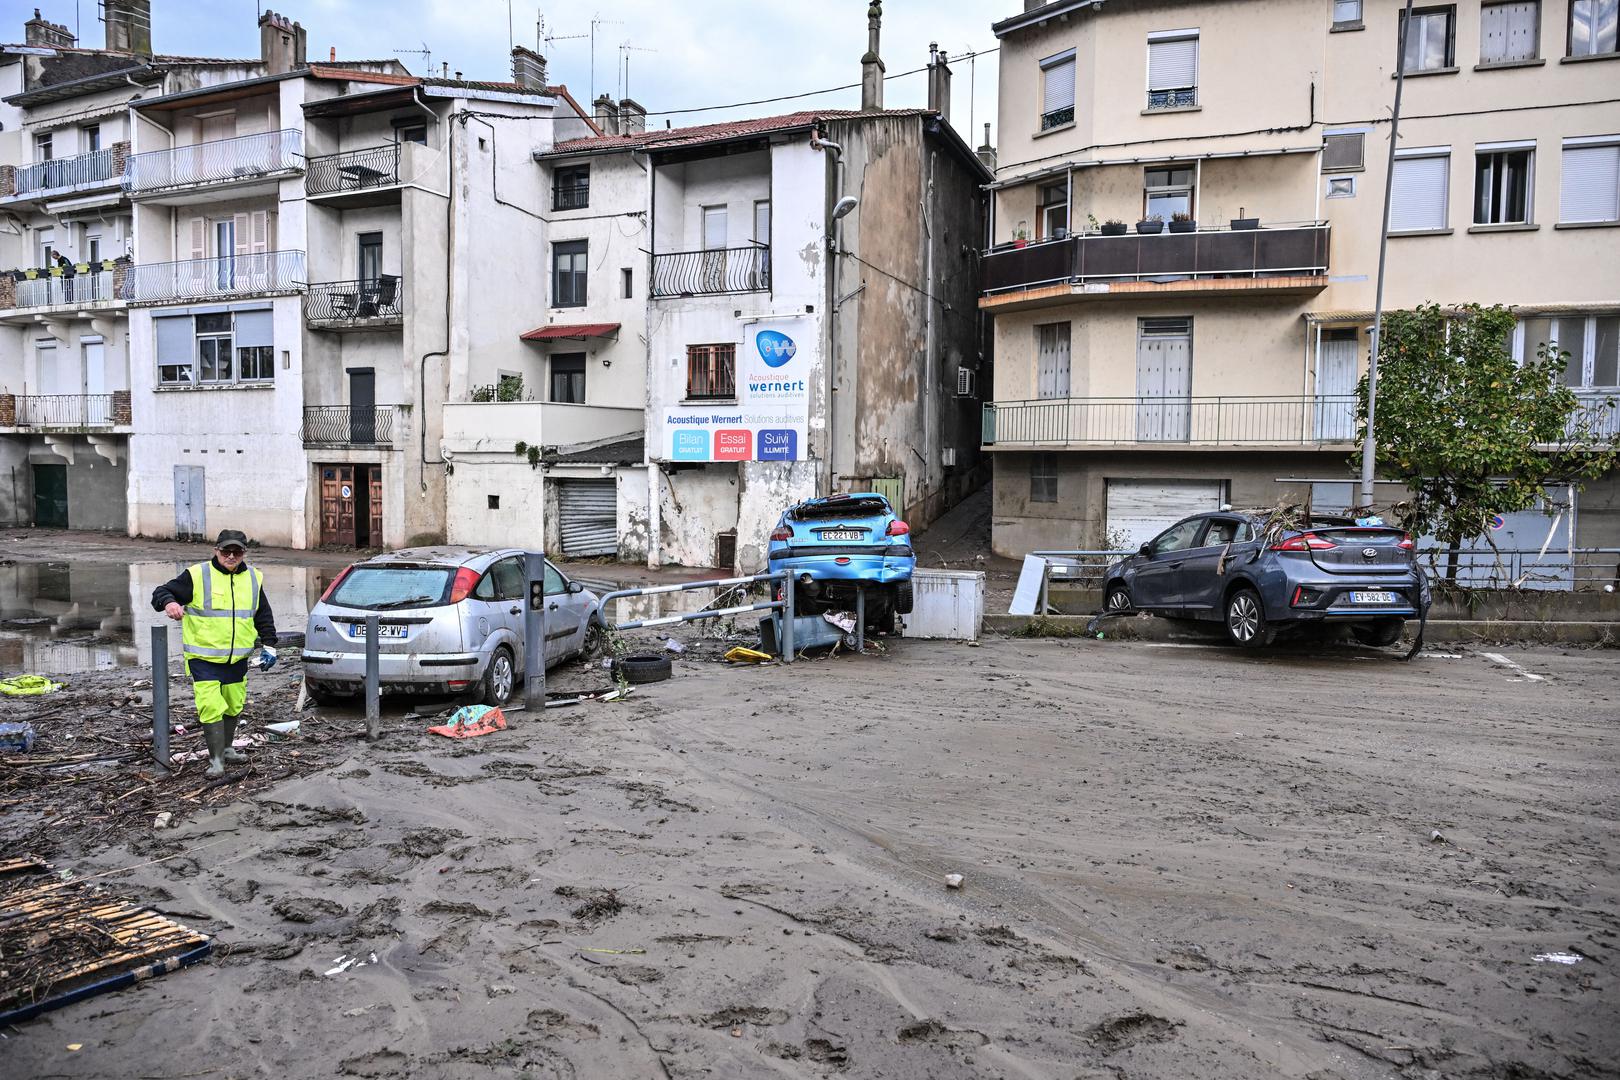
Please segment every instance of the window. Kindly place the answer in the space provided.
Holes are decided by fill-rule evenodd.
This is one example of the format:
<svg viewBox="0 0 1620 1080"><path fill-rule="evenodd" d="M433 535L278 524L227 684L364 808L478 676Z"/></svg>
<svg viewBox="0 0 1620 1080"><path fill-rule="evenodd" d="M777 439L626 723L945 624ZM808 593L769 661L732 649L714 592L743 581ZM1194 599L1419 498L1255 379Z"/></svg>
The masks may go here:
<svg viewBox="0 0 1620 1080"><path fill-rule="evenodd" d="M749 288L755 290L769 289L771 228L771 205L769 200L755 200L754 205L754 226L753 239L757 249L754 255L756 260L748 276Z"/></svg>
<svg viewBox="0 0 1620 1080"><path fill-rule="evenodd" d="M633 297L633 272L631 267L623 267L621 270L622 297L628 299Z"/></svg>
<svg viewBox="0 0 1620 1080"><path fill-rule="evenodd" d="M1178 523L1159 535L1153 542L1153 551L1155 555L1169 552L1185 550L1191 547L1204 523L1203 518L1194 518Z"/></svg>
<svg viewBox="0 0 1620 1080"><path fill-rule="evenodd" d="M154 318L159 383L163 385L228 384L274 380L273 315L268 308Z"/></svg>
<svg viewBox="0 0 1620 1080"><path fill-rule="evenodd" d="M1200 546L1207 547L1250 542L1253 538L1250 523L1246 521L1226 519L1213 519L1210 523Z"/></svg>
<svg viewBox="0 0 1620 1080"><path fill-rule="evenodd" d="M1039 207L1037 218L1037 239L1050 238L1060 235L1059 230L1068 230L1068 185L1066 180L1058 183L1043 185L1038 189Z"/></svg>
<svg viewBox="0 0 1620 1080"><path fill-rule="evenodd" d="M234 332L239 380L244 381L261 381L274 379L273 318L270 310L237 311L234 316Z"/></svg>
<svg viewBox="0 0 1620 1080"><path fill-rule="evenodd" d="M398 129L398 137L400 142L410 142L425 146L427 142L426 125L422 124L403 126Z"/></svg>
<svg viewBox="0 0 1620 1080"><path fill-rule="evenodd" d="M380 279L382 272L381 264L382 260L383 234L379 233L362 233L357 236L358 260L358 280L364 284L374 287Z"/></svg>
<svg viewBox="0 0 1620 1080"><path fill-rule="evenodd" d="M1535 0L1514 0L1510 2L1484 3L1481 9L1480 37L1481 41L1480 64L1512 63L1533 60L1539 56L1539 3Z"/></svg>
<svg viewBox="0 0 1620 1080"><path fill-rule="evenodd" d="M1041 61L1042 87L1042 109L1040 126L1042 131L1074 123L1075 93L1075 52L1071 49Z"/></svg>
<svg viewBox="0 0 1620 1080"><path fill-rule="evenodd" d="M35 160L40 162L53 160L53 136L48 133L35 136Z"/></svg>
<svg viewBox="0 0 1620 1080"><path fill-rule="evenodd" d="M1037 324L1037 396L1041 399L1065 399L1069 397L1071 384L1071 323Z"/></svg>
<svg viewBox="0 0 1620 1080"><path fill-rule="evenodd" d="M1389 225L1391 233L1434 231L1447 229L1448 217L1449 149L1430 150L1416 152L1398 153L1394 165Z"/></svg>
<svg viewBox="0 0 1620 1080"><path fill-rule="evenodd" d="M1057 455L1052 453L1041 453L1030 456L1030 501L1052 503L1057 502Z"/></svg>
<svg viewBox="0 0 1620 1080"><path fill-rule="evenodd" d="M586 354L581 353L554 354L551 358L550 398L551 402L585 404Z"/></svg>
<svg viewBox="0 0 1620 1080"><path fill-rule="evenodd" d="M501 600L521 600L527 597L527 578L523 558L515 557L501 560L492 569L498 595Z"/></svg>
<svg viewBox="0 0 1620 1080"><path fill-rule="evenodd" d="M1529 146L1480 147L1476 153L1474 223L1479 225L1496 224L1520 224L1529 223L1532 205L1533 147Z"/></svg>
<svg viewBox="0 0 1620 1080"><path fill-rule="evenodd" d="M1413 11L1411 23L1406 32L1405 69L1407 73L1448 69L1454 66L1454 42L1455 6L1420 8Z"/></svg>
<svg viewBox="0 0 1620 1080"><path fill-rule="evenodd" d="M1612 54L1617 53L1617 21L1620 17L1620 0L1570 0L1567 54L1572 57Z"/></svg>
<svg viewBox="0 0 1620 1080"><path fill-rule="evenodd" d="M1148 64L1147 109L1155 109L1197 106L1198 62L1198 31L1182 30L1149 34Z"/></svg>
<svg viewBox="0 0 1620 1080"><path fill-rule="evenodd" d="M1340 172L1364 169L1364 133L1360 132L1324 134L1321 165L1322 172Z"/></svg>
<svg viewBox="0 0 1620 1080"><path fill-rule="evenodd" d="M1362 22L1362 0L1332 0L1333 29L1347 29L1360 26Z"/></svg>
<svg viewBox="0 0 1620 1080"><path fill-rule="evenodd" d="M736 395L735 386L735 343L688 345L688 369L686 398L693 400L716 399L734 399Z"/></svg>
<svg viewBox="0 0 1620 1080"><path fill-rule="evenodd" d="M553 244L553 305L560 307L585 305L587 301L587 275L588 261L586 240L558 242Z"/></svg>
<svg viewBox="0 0 1620 1080"><path fill-rule="evenodd" d="M1527 317L1520 321L1515 356L1521 362L1536 360L1543 345L1570 353L1563 377L1564 384L1574 389L1607 388L1620 387L1620 316Z"/></svg>
<svg viewBox="0 0 1620 1080"><path fill-rule="evenodd" d="M1326 198L1345 198L1354 197L1356 190L1354 177L1331 177L1327 179Z"/></svg>
<svg viewBox="0 0 1620 1080"><path fill-rule="evenodd" d="M1193 217L1193 193L1194 171L1191 167L1172 166L1146 169L1144 176L1144 219L1156 217L1168 222L1177 212Z"/></svg>
<svg viewBox="0 0 1620 1080"><path fill-rule="evenodd" d="M198 381L203 383L232 381L232 320L228 313L222 314L202 315L195 317L195 329L197 336Z"/></svg>
<svg viewBox="0 0 1620 1080"><path fill-rule="evenodd" d="M1564 223L1605 222L1620 221L1620 136L1596 139L1565 139L1562 150L1562 172L1560 198L1560 221Z"/></svg>
<svg viewBox="0 0 1620 1080"><path fill-rule="evenodd" d="M586 208L589 204L590 165L573 165L571 166L559 166L554 172L553 209L558 211Z"/></svg>
<svg viewBox="0 0 1620 1080"><path fill-rule="evenodd" d="M83 137L83 144L85 152L95 152L101 150L101 130L99 125L89 125L82 129Z"/></svg>

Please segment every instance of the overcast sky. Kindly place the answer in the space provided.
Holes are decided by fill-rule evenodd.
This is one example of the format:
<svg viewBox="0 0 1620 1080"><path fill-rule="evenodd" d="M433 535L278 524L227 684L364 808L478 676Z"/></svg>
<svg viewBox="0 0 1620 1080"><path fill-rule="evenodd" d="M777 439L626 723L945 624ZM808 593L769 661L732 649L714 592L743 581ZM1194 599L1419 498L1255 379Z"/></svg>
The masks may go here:
<svg viewBox="0 0 1620 1080"><path fill-rule="evenodd" d="M340 58L399 58L413 73L426 74L422 56L395 50L431 48L434 73L445 62L469 78L508 79L510 41L534 47L538 14L555 40L539 50L549 59L551 81L564 83L583 104L593 83L590 39L593 15L603 20L596 27L594 87L621 96L621 56L629 56L629 94L654 113L774 97L858 82L866 40L866 0L604 0L594 6L580 2L513 0L504 0L152 0L155 50L163 53L229 57L258 55L257 14L266 5L307 26L309 59L325 59L334 45ZM926 65L931 40L952 56L996 46L989 24L1021 9L1021 0L887 0L881 50L890 77ZM996 53L953 64L952 124L976 147L995 109ZM46 18L78 28L86 46L104 44L96 0L0 0L2 40L21 40L21 24L37 5ZM859 106L859 89L730 110L651 117L648 125L670 119L675 126L806 108ZM889 80L884 104L903 107L926 104L926 75L919 73ZM620 52L625 42L643 51Z"/></svg>

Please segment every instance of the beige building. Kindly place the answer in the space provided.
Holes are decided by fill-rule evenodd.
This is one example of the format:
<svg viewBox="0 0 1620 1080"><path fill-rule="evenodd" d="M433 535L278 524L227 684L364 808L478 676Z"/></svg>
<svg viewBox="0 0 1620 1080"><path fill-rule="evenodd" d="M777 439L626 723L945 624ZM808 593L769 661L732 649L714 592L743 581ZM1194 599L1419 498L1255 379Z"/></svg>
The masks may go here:
<svg viewBox="0 0 1620 1080"><path fill-rule="evenodd" d="M1366 368L1402 3L1397 0L1146 0L1126 5L1080 0L1027 1L1023 12L993 25L1001 46L999 162L992 188L992 245L983 258L981 310L994 318L995 378L984 413L984 446L995 462L994 547L999 553L1138 545L1183 515L1222 504L1265 505L1289 493L1344 507L1352 495L1355 386ZM1468 1L1417 8L1410 37L1389 240L1386 308L1474 301L1512 305L1522 317L1512 346L1523 355L1552 340L1574 355L1565 379L1585 397L1616 393L1620 324L1620 114L1614 5L1588 0ZM1608 480L1585 489L1556 524L1555 545L1620 546L1620 485ZM1498 545L1540 547L1555 521L1535 511L1506 521Z"/></svg>

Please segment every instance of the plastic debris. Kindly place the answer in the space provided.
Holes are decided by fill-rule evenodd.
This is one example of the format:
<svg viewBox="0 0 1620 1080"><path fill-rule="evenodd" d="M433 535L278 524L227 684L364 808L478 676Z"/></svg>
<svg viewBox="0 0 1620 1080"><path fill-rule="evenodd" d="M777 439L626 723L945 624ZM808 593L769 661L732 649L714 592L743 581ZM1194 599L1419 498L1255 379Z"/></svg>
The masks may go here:
<svg viewBox="0 0 1620 1080"><path fill-rule="evenodd" d="M300 721L293 720L284 722L272 723L264 725L264 729L271 734L281 737L297 734L300 728Z"/></svg>
<svg viewBox="0 0 1620 1080"><path fill-rule="evenodd" d="M427 732L451 738L466 738L482 736L507 728L507 721L501 709L480 705L468 705L453 712L447 724L428 727Z"/></svg>
<svg viewBox="0 0 1620 1080"><path fill-rule="evenodd" d="M853 634L856 630L856 618L854 612L829 612L822 615L825 621L839 628L847 633Z"/></svg>
<svg viewBox="0 0 1620 1080"><path fill-rule="evenodd" d="M741 646L735 646L724 654L724 660L736 663L762 663L771 661L776 658L768 653Z"/></svg>
<svg viewBox="0 0 1620 1080"><path fill-rule="evenodd" d="M369 959L363 959L358 955L351 957L345 954L338 957L334 962L335 966L325 971L324 975L330 977L351 970L378 963L377 955L373 952L369 954Z"/></svg>
<svg viewBox="0 0 1620 1080"><path fill-rule="evenodd" d="M0 680L0 694L13 697L42 695L54 692L62 688L64 684L53 681L43 676L35 675L19 675L6 679Z"/></svg>
<svg viewBox="0 0 1620 1080"><path fill-rule="evenodd" d="M1573 965L1585 958L1576 953L1568 953L1556 952L1536 954L1533 958L1536 963L1553 963L1565 965Z"/></svg>
<svg viewBox="0 0 1620 1080"><path fill-rule="evenodd" d="M36 733L32 724L27 722L0 723L0 751L15 753L27 753L31 751L36 741Z"/></svg>
<svg viewBox="0 0 1620 1080"><path fill-rule="evenodd" d="M947 874L944 880L947 887L951 889L958 889L962 888L964 881L964 875L957 873Z"/></svg>
<svg viewBox="0 0 1620 1080"><path fill-rule="evenodd" d="M1432 830L1429 838L1431 843L1447 843L1446 839L1442 833L1437 829Z"/></svg>
<svg viewBox="0 0 1620 1080"><path fill-rule="evenodd" d="M154 819L153 826L154 829L164 829L170 827L173 816L172 812L166 811L157 814Z"/></svg>
<svg viewBox="0 0 1620 1080"><path fill-rule="evenodd" d="M686 652L686 646L673 638L669 638L663 643L666 650L677 655Z"/></svg>

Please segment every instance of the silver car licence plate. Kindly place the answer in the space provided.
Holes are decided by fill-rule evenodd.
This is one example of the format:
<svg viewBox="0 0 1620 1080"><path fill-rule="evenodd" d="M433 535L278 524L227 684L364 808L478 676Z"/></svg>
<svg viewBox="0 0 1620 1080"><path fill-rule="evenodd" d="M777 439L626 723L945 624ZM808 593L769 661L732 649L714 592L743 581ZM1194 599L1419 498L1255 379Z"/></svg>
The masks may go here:
<svg viewBox="0 0 1620 1080"><path fill-rule="evenodd" d="M1352 604L1389 604L1396 603L1398 598L1396 593L1388 591L1353 591L1350 596Z"/></svg>
<svg viewBox="0 0 1620 1080"><path fill-rule="evenodd" d="M381 623L379 627L379 639L406 639L408 635L408 626L404 624L395 624ZM364 622L350 623L350 633L356 640L364 640L366 630Z"/></svg>
<svg viewBox="0 0 1620 1080"><path fill-rule="evenodd" d="M865 535L864 530L842 530L830 529L820 531L818 535L822 541L850 541L857 542L863 540Z"/></svg>

